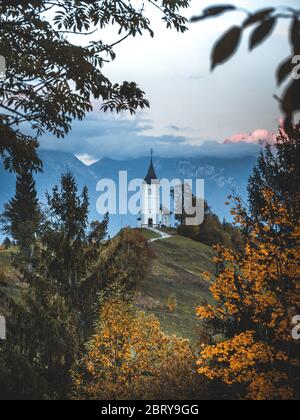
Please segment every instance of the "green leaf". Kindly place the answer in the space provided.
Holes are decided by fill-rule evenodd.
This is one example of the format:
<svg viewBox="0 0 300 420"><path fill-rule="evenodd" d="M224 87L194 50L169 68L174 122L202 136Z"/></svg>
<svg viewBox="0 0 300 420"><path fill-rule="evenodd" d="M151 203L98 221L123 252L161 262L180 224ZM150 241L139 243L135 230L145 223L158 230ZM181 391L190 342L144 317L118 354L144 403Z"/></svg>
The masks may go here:
<svg viewBox="0 0 300 420"><path fill-rule="evenodd" d="M266 40L266 39L271 33L274 29L277 22L275 18L271 18L262 22L254 31L250 39L250 43L249 47L251 51L252 50Z"/></svg>
<svg viewBox="0 0 300 420"><path fill-rule="evenodd" d="M204 10L202 15L198 16L195 16L191 18L191 22L196 22L207 19L207 18L214 17L218 16L226 12L236 10L236 7L233 5L221 5L223 6L218 6L210 7Z"/></svg>
<svg viewBox="0 0 300 420"><path fill-rule="evenodd" d="M240 43L241 39L242 32L240 27L236 26L233 27L227 32L222 37L215 45L212 55L212 70L214 70L218 65L222 64L228 60L237 50Z"/></svg>

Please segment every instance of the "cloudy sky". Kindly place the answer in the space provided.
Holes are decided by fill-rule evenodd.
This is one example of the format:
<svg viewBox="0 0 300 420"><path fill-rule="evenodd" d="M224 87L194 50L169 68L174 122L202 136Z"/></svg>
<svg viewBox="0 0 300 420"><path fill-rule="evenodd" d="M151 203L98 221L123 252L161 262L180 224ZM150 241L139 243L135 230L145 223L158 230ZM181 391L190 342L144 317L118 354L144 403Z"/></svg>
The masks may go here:
<svg viewBox="0 0 300 420"><path fill-rule="evenodd" d="M132 117L126 115L102 114L97 103L93 113L89 114L84 122L74 122L72 131L68 137L61 141L48 137L42 138L41 147L47 150L62 150L74 153L87 163L106 157L122 158L146 155L152 146L158 156L193 156L201 154L210 155L231 153L251 154L256 153L258 147L252 145L272 140L280 119L278 105L272 95L281 93L276 88L274 72L277 64L289 55L289 50L286 22L280 22L274 32L272 38L252 53L248 52L248 33L246 33L238 53L226 64L210 73L210 56L213 43L232 25L239 24L245 15L238 13L231 13L220 18L189 25L190 29L186 34L178 34L165 28L156 11L149 9L155 32L154 40L147 36L127 40L116 48L117 59L105 67L104 73L116 82L125 80L137 82L146 93L151 103L151 108ZM271 0L265 1L263 7L261 0L231 1L231 3L254 10L270 5L278 5L298 6L298 0L275 1ZM192 0L192 8L184 12L187 17L201 13L202 9L212 4L230 2L199 0ZM100 34L108 41L115 40L114 28Z"/></svg>

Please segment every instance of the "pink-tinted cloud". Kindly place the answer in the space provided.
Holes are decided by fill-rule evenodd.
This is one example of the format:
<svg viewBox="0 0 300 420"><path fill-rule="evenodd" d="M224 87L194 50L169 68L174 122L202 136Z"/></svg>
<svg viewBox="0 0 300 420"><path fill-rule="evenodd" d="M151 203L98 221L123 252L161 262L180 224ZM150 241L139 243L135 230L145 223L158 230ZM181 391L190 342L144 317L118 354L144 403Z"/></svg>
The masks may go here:
<svg viewBox="0 0 300 420"><path fill-rule="evenodd" d="M273 132L271 132L266 129L257 129L250 133L240 133L232 136L228 138L224 141L224 144L245 143L258 144L256 145L266 146L266 144L274 144L276 139L276 134Z"/></svg>

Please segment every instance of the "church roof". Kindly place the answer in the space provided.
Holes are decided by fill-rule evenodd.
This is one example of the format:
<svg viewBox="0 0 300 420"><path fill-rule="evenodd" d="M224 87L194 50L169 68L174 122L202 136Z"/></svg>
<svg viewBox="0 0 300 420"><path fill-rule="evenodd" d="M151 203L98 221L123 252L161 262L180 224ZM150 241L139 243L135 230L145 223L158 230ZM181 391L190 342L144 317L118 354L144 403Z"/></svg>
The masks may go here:
<svg viewBox="0 0 300 420"><path fill-rule="evenodd" d="M151 185L152 180L156 180L158 179L155 172L153 164L153 159L151 155L151 160L148 172L146 178L145 176L145 180L147 184Z"/></svg>

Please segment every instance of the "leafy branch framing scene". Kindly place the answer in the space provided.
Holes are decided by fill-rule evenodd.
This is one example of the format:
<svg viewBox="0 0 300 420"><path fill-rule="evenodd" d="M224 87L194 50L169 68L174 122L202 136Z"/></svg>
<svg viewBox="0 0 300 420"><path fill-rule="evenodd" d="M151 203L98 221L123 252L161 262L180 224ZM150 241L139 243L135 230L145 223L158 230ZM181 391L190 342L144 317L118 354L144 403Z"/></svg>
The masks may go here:
<svg viewBox="0 0 300 420"><path fill-rule="evenodd" d="M288 77L291 77L296 65L299 61L300 51L300 10L295 8L286 6L276 7L266 7L255 12L254 13L234 5L215 5L204 10L202 14L191 18L191 22L200 22L204 20L214 18L229 12L240 11L245 13L245 17L241 24L231 27L219 40L214 47L211 58L211 66L212 70L223 64L233 56L237 51L245 31L250 30L249 41L249 50L252 51L258 47L270 37L274 31L279 20L283 19L289 21L290 28L288 36L291 47L291 53L278 67L276 73L277 84L281 86ZM294 114L300 111L300 81L299 77L294 77L285 90L282 97L278 99L282 111L285 116L285 124L287 129L291 127Z"/></svg>

